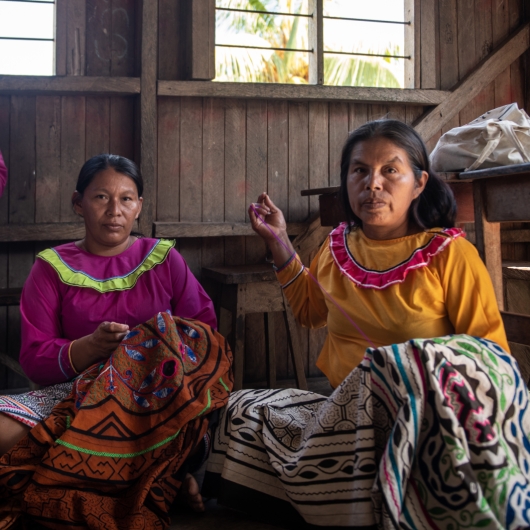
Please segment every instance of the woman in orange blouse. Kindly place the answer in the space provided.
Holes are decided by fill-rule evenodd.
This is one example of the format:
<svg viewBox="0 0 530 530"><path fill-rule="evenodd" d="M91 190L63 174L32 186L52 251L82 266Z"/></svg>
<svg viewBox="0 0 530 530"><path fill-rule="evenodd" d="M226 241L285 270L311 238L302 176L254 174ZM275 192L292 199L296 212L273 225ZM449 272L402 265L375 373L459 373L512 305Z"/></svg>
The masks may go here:
<svg viewBox="0 0 530 530"><path fill-rule="evenodd" d="M456 205L450 188L431 170L425 144L412 128L396 120L381 120L365 124L350 135L343 149L341 164L341 197L348 221L333 230L313 261L309 271L302 266L288 238L283 214L264 192L248 210L253 228L265 240L272 252L278 278L297 318L302 325L313 328L328 325L328 336L317 363L335 388L360 363L367 347L402 343L410 339L435 337L456 333L491 339L508 352L508 344L489 275L475 248L465 239L462 231L454 227Z"/></svg>

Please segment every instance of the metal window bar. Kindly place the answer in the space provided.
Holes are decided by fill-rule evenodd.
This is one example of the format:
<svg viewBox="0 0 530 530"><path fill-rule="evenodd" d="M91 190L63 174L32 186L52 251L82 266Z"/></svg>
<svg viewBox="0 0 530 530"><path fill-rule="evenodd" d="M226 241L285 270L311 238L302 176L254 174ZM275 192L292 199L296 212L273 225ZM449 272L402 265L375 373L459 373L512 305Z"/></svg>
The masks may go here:
<svg viewBox="0 0 530 530"><path fill-rule="evenodd" d="M0 40L8 40L29 41L45 41L52 42L56 39L50 38L41 38L11 37L6 37L0 36Z"/></svg>
<svg viewBox="0 0 530 530"><path fill-rule="evenodd" d="M221 47L233 48L265 50L292 52L298 52L313 53L315 49L306 49L288 48L257 46L236 45L224 44L216 44L216 46ZM354 56L379 57L405 59L411 59L411 56L406 56L387 54L380 54L356 52L346 52L340 51L324 50L324 54L334 54Z"/></svg>
<svg viewBox="0 0 530 530"><path fill-rule="evenodd" d="M349 21L367 22L378 23L396 24L407 25L411 25L411 21L398 21L386 20L368 19L356 18L340 17L328 16L324 15L323 18L326 19Z"/></svg>
<svg viewBox="0 0 530 530"><path fill-rule="evenodd" d="M53 38L40 38L18 37L8 37L0 36L0 40L7 40L30 41L36 41L53 42L56 40ZM57 2L54 0L50 1L38 0L0 0L0 2L8 2L13 3L22 2L40 4L54 5Z"/></svg>
<svg viewBox="0 0 530 530"><path fill-rule="evenodd" d="M216 44L216 46L221 47L234 48L251 49L279 51L294 52L308 52L312 53L315 51L312 49L308 49L286 48L276 47L254 46L237 45L223 44Z"/></svg>
<svg viewBox="0 0 530 530"><path fill-rule="evenodd" d="M278 12L259 10L252 10L236 8L230 8L216 7L216 10L220 11L239 12L246 13L265 14L298 17L313 18L315 14L305 14L282 12ZM411 25L411 21L396 21L388 20L366 19L358 18L340 17L328 16L324 15L323 18L326 19L349 21L380 23Z"/></svg>
<svg viewBox="0 0 530 530"><path fill-rule="evenodd" d="M257 10L251 10L235 8L230 8L216 7L216 10L220 11L239 12L249 13L262 14L279 15L283 16L300 17L312 18L314 14L303 14L297 13L281 12L277 12Z"/></svg>
<svg viewBox="0 0 530 530"><path fill-rule="evenodd" d="M411 59L411 56L407 56L387 54L376 54L372 53L354 52L334 51L328 50L324 50L323 53L326 54L331 54L346 55L355 56L378 57L390 58L407 59Z"/></svg>
<svg viewBox="0 0 530 530"><path fill-rule="evenodd" d="M50 1L38 0L0 0L0 2L12 2L10 3L21 2L33 3L38 4L36 3L52 5L56 3L55 0Z"/></svg>

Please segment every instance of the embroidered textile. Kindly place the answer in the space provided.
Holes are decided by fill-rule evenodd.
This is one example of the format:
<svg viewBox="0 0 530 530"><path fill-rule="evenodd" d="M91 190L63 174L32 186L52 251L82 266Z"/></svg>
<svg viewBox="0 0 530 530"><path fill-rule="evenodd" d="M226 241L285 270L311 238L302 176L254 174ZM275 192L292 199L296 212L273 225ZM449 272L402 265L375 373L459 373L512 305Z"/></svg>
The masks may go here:
<svg viewBox="0 0 530 530"><path fill-rule="evenodd" d="M393 284L403 282L409 273L416 269L428 266L434 256L441 252L456 238L464 235L463 230L456 228L448 228L434 234L427 244L415 250L408 259L387 270L377 270L367 269L357 262L348 245L347 238L349 231L348 223L342 223L330 233L329 242L330 250L334 260L341 272L357 285L364 288L383 289Z"/></svg>
<svg viewBox="0 0 530 530"><path fill-rule="evenodd" d="M0 528L8 528L13 521L5 513L18 514L51 528L87 528L98 529L165 528L169 523L168 511L181 485L187 459L199 445L208 427L208 415L226 404L232 384L230 351L226 349L225 339L201 322L171 317L168 313L158 313L153 319L133 329L106 363L89 368L75 380L71 394L53 409L52 413L0 460Z"/></svg>
<svg viewBox="0 0 530 530"><path fill-rule="evenodd" d="M290 505L309 523L326 527L364 527L417 529L526 528L530 526L530 412L527 387L522 380L515 360L492 342L463 335L432 339L417 339L404 344L368 350L363 361L328 398L300 390L245 390L234 393L222 414L209 461L208 479L222 475L219 500L234 505L231 491L261 493L263 498L252 507L267 510L272 502Z"/></svg>
<svg viewBox="0 0 530 530"><path fill-rule="evenodd" d="M164 262L168 255L170 250L174 247L175 241L165 240L156 240L154 245L149 250L138 266L123 275L106 278L95 278L84 271L75 269L62 258L58 251L53 248L47 249L39 253L37 257L49 263L56 271L62 282L68 285L79 287L91 288L101 293L126 290L133 288L141 275L156 266Z"/></svg>
<svg viewBox="0 0 530 530"><path fill-rule="evenodd" d="M0 395L0 412L31 427L35 426L41 421L50 415L54 406L64 399L70 394L73 385L73 381L69 381L41 389L28 392L23 394Z"/></svg>

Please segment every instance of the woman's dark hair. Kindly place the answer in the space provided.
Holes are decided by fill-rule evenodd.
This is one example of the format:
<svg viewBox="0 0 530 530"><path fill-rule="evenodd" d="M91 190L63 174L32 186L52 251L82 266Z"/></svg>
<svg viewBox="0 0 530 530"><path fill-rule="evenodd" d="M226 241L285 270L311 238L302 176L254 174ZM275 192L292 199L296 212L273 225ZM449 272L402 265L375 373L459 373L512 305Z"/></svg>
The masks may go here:
<svg viewBox="0 0 530 530"><path fill-rule="evenodd" d="M423 171L427 172L429 176L425 189L417 198L412 201L409 211L409 219L423 229L438 227L449 228L454 226L456 215L456 202L451 189L431 168L429 159L425 145L420 137L413 128L398 120L384 119L369 122L361 126L350 134L342 150L341 165L341 177L340 198L348 222L362 226L362 221L356 216L351 207L347 190L347 180L352 151L358 143L376 138L386 138L407 152L408 158L416 179L420 178Z"/></svg>
<svg viewBox="0 0 530 530"><path fill-rule="evenodd" d="M111 168L117 172L131 178L135 183L138 192L138 196L141 197L143 193L143 178L138 168L134 162L122 156L110 154L100 154L93 157L86 161L80 171L76 186L76 191L82 195L98 172Z"/></svg>

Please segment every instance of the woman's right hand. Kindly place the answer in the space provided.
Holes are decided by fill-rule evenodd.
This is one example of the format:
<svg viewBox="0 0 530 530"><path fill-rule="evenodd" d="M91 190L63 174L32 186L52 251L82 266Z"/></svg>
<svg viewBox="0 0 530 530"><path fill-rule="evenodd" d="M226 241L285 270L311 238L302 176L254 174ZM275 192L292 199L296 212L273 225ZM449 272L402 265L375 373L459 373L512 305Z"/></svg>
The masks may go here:
<svg viewBox="0 0 530 530"><path fill-rule="evenodd" d="M257 202L250 205L248 211L253 230L259 235L269 244L279 238L283 240L283 235L286 234L286 223L282 212L271 200L267 193L262 193L258 198Z"/></svg>
<svg viewBox="0 0 530 530"><path fill-rule="evenodd" d="M129 330L129 326L125 324L121 324L113 322L102 322L93 333L77 340L71 345L71 359L77 372L81 372L99 360L108 358L119 345Z"/></svg>
<svg viewBox="0 0 530 530"><path fill-rule="evenodd" d="M271 251L275 265L279 267L287 261L295 251L289 239L287 232L287 226L282 212L272 201L267 193L262 193L258 198L257 202L250 205L248 210L251 223L253 230L264 239Z"/></svg>

